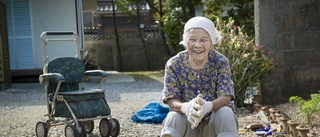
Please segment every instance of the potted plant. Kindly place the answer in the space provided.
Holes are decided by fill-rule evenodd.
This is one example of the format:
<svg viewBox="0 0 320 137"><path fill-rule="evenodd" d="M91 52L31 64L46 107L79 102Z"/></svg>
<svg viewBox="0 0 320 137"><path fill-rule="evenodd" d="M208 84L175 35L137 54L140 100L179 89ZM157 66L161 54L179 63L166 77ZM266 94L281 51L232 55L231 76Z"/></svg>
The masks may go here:
<svg viewBox="0 0 320 137"><path fill-rule="evenodd" d="M288 121L287 122L289 126L289 133L290 137L297 137L298 135L298 131L296 127L301 123L298 123L298 122L294 120L290 120Z"/></svg>
<svg viewBox="0 0 320 137"><path fill-rule="evenodd" d="M298 108L297 109L297 114L295 117L296 119L300 119L304 120L304 124L305 122L308 126L309 125L313 124L311 122L314 115L315 114L319 114L320 110L320 108L317 106L320 106L320 94L312 94L310 95L311 99L310 100L306 100L298 96L292 96L289 98L289 102L292 103L296 104ZM319 90L318 92L320 92Z"/></svg>
<svg viewBox="0 0 320 137"><path fill-rule="evenodd" d="M304 99L298 96L292 96L289 98L289 102L297 105L297 110L296 114L298 114L293 117L296 121L301 121L300 125L296 126L296 128L298 131L300 136L303 137L307 137L307 133L309 132L310 126L308 125L312 125L313 119L316 114L320 114L320 107L319 109L320 103L320 94L312 94L310 95L311 99L307 100ZM288 121L289 127L293 129L293 125L297 123L291 122L293 121ZM320 92L319 90L318 92Z"/></svg>
<svg viewBox="0 0 320 137"><path fill-rule="evenodd" d="M296 128L298 131L299 136L302 137L307 137L307 133L309 132L310 127L302 124L298 125Z"/></svg>
<svg viewBox="0 0 320 137"><path fill-rule="evenodd" d="M287 118L283 116L278 119L282 122L280 122L280 127L283 134L288 134L289 132L289 127L287 121L288 123L288 118Z"/></svg>
<svg viewBox="0 0 320 137"><path fill-rule="evenodd" d="M276 120L276 115L275 114L278 110L275 108L271 108L269 109L271 120L271 122L275 122Z"/></svg>

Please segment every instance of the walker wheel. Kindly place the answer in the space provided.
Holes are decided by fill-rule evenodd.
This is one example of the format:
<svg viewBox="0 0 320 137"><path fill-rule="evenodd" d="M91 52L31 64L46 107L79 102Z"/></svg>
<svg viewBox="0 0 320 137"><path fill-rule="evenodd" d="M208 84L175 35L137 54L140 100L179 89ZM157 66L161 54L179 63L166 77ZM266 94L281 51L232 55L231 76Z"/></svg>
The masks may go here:
<svg viewBox="0 0 320 137"><path fill-rule="evenodd" d="M77 128L71 124L67 124L69 125L66 125L65 130L65 136L68 137L78 137L79 135Z"/></svg>
<svg viewBox="0 0 320 137"><path fill-rule="evenodd" d="M82 122L85 127L86 131L88 134L92 133L92 132L94 129L94 121L84 121Z"/></svg>
<svg viewBox="0 0 320 137"><path fill-rule="evenodd" d="M85 126L82 122L78 121L80 122L78 122L80 127L78 128L79 127L77 127L79 135L79 137L87 137L87 134ZM75 125L76 127L76 122ZM80 128L80 131L79 129Z"/></svg>
<svg viewBox="0 0 320 137"><path fill-rule="evenodd" d="M111 126L112 126L110 122L107 118L104 118L100 120L99 129L100 135L103 137L108 137L110 136Z"/></svg>
<svg viewBox="0 0 320 137"><path fill-rule="evenodd" d="M112 118L111 121L112 125L111 132L111 136L113 137L117 137L119 135L120 129L120 125L118 120L114 118Z"/></svg>
<svg viewBox="0 0 320 137"><path fill-rule="evenodd" d="M38 122L36 125L36 136L39 137L47 137L48 129L46 126L46 123L42 122Z"/></svg>

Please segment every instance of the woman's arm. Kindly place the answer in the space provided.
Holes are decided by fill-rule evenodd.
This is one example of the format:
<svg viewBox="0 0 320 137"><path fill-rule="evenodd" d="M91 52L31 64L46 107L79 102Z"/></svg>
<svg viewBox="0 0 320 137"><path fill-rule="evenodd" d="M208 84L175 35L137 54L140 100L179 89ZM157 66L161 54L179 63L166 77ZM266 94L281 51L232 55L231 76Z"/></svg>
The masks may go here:
<svg viewBox="0 0 320 137"><path fill-rule="evenodd" d="M228 106L228 105L230 102L232 97L229 95L224 95L220 96L216 99L212 101L213 107L212 106L212 111L214 111L220 108L220 107L227 106Z"/></svg>
<svg viewBox="0 0 320 137"><path fill-rule="evenodd" d="M217 85L217 89L216 94L218 98L213 101L213 105L217 105L215 106L213 106L213 110L215 110L223 106L228 106L230 102L230 101L234 100L234 85L233 81L231 77L231 72L229 63L228 59L224 56L219 60L218 66L217 81L216 80Z"/></svg>
<svg viewBox="0 0 320 137"><path fill-rule="evenodd" d="M183 103L177 99L171 98L172 99L168 99L167 102L168 106L169 104L170 110L175 111L181 113L183 113L181 111L182 105Z"/></svg>

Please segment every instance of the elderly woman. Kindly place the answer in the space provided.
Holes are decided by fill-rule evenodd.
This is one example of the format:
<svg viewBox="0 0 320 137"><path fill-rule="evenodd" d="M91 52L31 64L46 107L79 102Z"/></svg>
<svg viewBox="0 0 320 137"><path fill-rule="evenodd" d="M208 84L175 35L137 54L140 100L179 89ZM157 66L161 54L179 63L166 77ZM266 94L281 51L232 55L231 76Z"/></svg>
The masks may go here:
<svg viewBox="0 0 320 137"><path fill-rule="evenodd" d="M229 104L231 104L234 99L234 89L228 59L223 55L213 49L213 45L217 43L221 38L212 21L204 17L193 17L185 24L182 44L185 46L186 50L179 53L175 56L168 60L165 69L163 96L163 102L169 105L171 111L168 114L162 125L161 137L213 137L238 137L238 123L237 118Z"/></svg>

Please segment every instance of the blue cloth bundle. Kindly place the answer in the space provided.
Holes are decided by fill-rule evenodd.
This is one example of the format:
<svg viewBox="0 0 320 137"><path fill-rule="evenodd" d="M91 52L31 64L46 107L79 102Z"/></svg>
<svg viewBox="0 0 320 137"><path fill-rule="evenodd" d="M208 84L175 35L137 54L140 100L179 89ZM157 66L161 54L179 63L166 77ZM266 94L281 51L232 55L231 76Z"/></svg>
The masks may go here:
<svg viewBox="0 0 320 137"><path fill-rule="evenodd" d="M133 121L137 123L146 123L150 124L155 123L162 123L162 122L165 118L167 115L169 111L169 107L168 106L164 106L162 105L158 102L151 102L148 104L140 110L133 114L131 118L132 120Z"/></svg>

